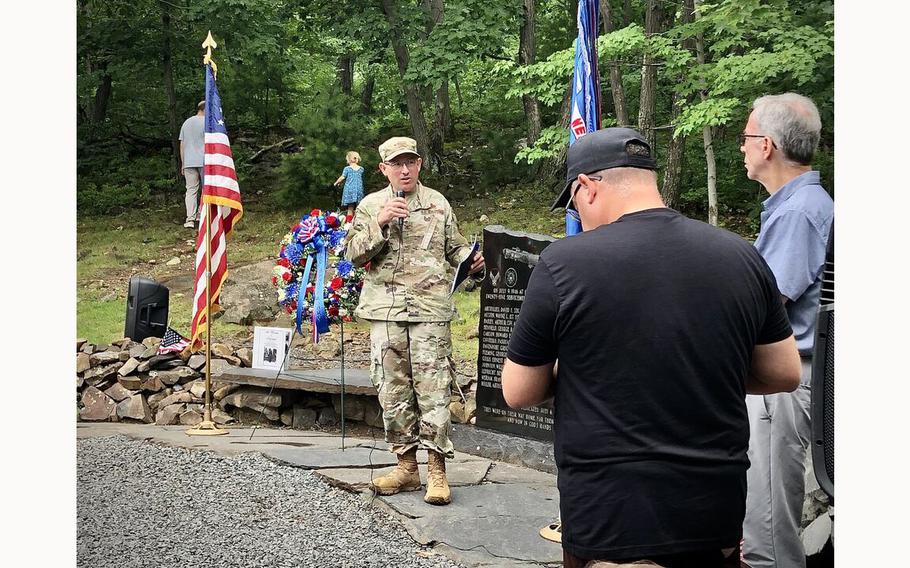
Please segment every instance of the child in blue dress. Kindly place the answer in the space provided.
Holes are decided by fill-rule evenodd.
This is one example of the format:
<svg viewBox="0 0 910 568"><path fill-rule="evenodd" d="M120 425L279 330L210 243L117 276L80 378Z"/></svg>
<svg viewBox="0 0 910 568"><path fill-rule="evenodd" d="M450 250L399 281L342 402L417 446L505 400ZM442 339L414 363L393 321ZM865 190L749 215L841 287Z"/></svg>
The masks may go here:
<svg viewBox="0 0 910 568"><path fill-rule="evenodd" d="M346 160L349 165L344 168L340 177L332 185L337 187L342 181L345 181L342 196L342 207L347 207L347 216L353 215L355 206L364 198L363 177L364 169L359 165L360 159L360 155L355 151L349 151L346 155Z"/></svg>

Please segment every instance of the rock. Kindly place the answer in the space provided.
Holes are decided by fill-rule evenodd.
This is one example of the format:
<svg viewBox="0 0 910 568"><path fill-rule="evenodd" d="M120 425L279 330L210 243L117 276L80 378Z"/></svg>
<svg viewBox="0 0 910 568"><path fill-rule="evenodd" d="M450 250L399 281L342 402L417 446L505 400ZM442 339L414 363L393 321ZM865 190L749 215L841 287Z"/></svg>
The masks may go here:
<svg viewBox="0 0 910 568"><path fill-rule="evenodd" d="M138 343L133 341L129 338L123 338L120 343L121 351L129 352L138 347L136 346L143 347Z"/></svg>
<svg viewBox="0 0 910 568"><path fill-rule="evenodd" d="M117 414L121 419L126 418L142 421L146 423L152 423L152 418L151 411L145 397L141 394L135 394L124 400L117 405Z"/></svg>
<svg viewBox="0 0 910 568"><path fill-rule="evenodd" d="M165 399L171 395L173 391L169 388L165 388L165 389L159 392L151 394L147 398L147 402L150 408L152 413L155 413L160 405L160 402Z"/></svg>
<svg viewBox="0 0 910 568"><path fill-rule="evenodd" d="M214 377L236 368L235 366L231 364L227 361L223 359L211 359L211 375ZM205 369L204 365L200 372L205 373Z"/></svg>
<svg viewBox="0 0 910 568"><path fill-rule="evenodd" d="M162 390L165 386L159 378L150 376L144 381L143 381L140 388L145 391L150 392L158 392Z"/></svg>
<svg viewBox="0 0 910 568"><path fill-rule="evenodd" d="M167 267L168 266L176 266L180 264L180 258L178 257L173 257L165 263Z"/></svg>
<svg viewBox="0 0 910 568"><path fill-rule="evenodd" d="M281 406L282 398L280 394L273 392L270 395L266 389L259 389L252 387L245 387L224 397L220 402L220 406L224 409L227 405L238 407L253 408L257 410L262 406L277 408ZM275 419L277 420L278 416L276 411Z"/></svg>
<svg viewBox="0 0 910 568"><path fill-rule="evenodd" d="M230 414L218 408L214 408L211 413L212 417L212 421L218 424L224 424L236 421L235 420L234 417Z"/></svg>
<svg viewBox="0 0 910 568"><path fill-rule="evenodd" d="M142 342L143 345L147 347L151 347L156 349L160 346L161 338L155 337L146 337Z"/></svg>
<svg viewBox="0 0 910 568"><path fill-rule="evenodd" d="M157 378L164 384L170 386L174 385L182 378L189 377L195 375L191 370L185 367L179 367L185 369L191 373L182 372L176 369L172 370L165 370L151 371L148 376Z"/></svg>
<svg viewBox="0 0 910 568"><path fill-rule="evenodd" d="M469 419L466 421L473 423L472 421L476 414L476 398L469 395L466 400L465 407L465 416Z"/></svg>
<svg viewBox="0 0 910 568"><path fill-rule="evenodd" d="M340 356L341 348L339 341L333 337L326 335L324 335L315 347L316 352L320 357L328 359L334 358Z"/></svg>
<svg viewBox="0 0 910 568"><path fill-rule="evenodd" d="M120 342L115 342L105 347L105 351L111 352L115 352L119 353L121 350L119 343Z"/></svg>
<svg viewBox="0 0 910 568"><path fill-rule="evenodd" d="M122 362L126 362L131 358L128 351L119 351L118 354L119 355L118 360Z"/></svg>
<svg viewBox="0 0 910 568"><path fill-rule="evenodd" d="M116 374L121 365L119 361L118 361L104 365L94 366L85 372L83 376L88 383L92 384L97 384L99 381Z"/></svg>
<svg viewBox="0 0 910 568"><path fill-rule="evenodd" d="M178 392L174 392L163 399L158 404L159 408L163 408L172 405L190 403L193 398L190 392L184 391L180 391Z"/></svg>
<svg viewBox="0 0 910 568"><path fill-rule="evenodd" d="M292 426L293 422L293 418L294 414L292 409L286 409L280 413L280 421L286 426Z"/></svg>
<svg viewBox="0 0 910 568"><path fill-rule="evenodd" d="M116 403L108 396L96 388L91 386L86 389L81 398L81 403L83 406L79 413L80 420L91 421L107 421L111 414L116 408Z"/></svg>
<svg viewBox="0 0 910 568"><path fill-rule="evenodd" d="M220 295L220 304L223 309L223 320L227 322L242 325L252 325L255 321L272 320L278 312L278 306L275 300L275 291L271 284L272 270L274 266L274 260L267 260L258 263L231 270Z"/></svg>
<svg viewBox="0 0 910 568"><path fill-rule="evenodd" d="M252 350L249 348L241 348L236 352L236 356L240 359L242 366L250 368L252 365Z"/></svg>
<svg viewBox="0 0 910 568"><path fill-rule="evenodd" d="M107 364L113 362L119 362L119 358L120 356L119 352L107 351L96 353L90 356L90 363L93 367L98 365Z"/></svg>
<svg viewBox="0 0 910 568"><path fill-rule="evenodd" d="M353 395L346 395L344 399L344 419L347 421L363 421L365 408L365 404L364 397ZM337 416L341 416L341 395L332 395L332 404Z"/></svg>
<svg viewBox="0 0 910 568"><path fill-rule="evenodd" d="M136 391L141 389L144 378L139 376L132 376L124 377L120 376L117 380L120 385L126 389Z"/></svg>
<svg viewBox="0 0 910 568"><path fill-rule="evenodd" d="M489 219L487 215L486 214L482 214L479 219L480 224L481 223L485 223L489 221Z"/></svg>
<svg viewBox="0 0 910 568"><path fill-rule="evenodd" d="M128 352L131 357L137 358L141 359L147 349L144 345L140 344L136 344L130 348Z"/></svg>
<svg viewBox="0 0 910 568"><path fill-rule="evenodd" d="M334 426L338 424L338 417L333 407L325 407L320 410L319 416L316 421L317 425L321 427Z"/></svg>
<svg viewBox="0 0 910 568"><path fill-rule="evenodd" d="M206 359L204 354L193 354L189 359L187 365L191 368L198 371L204 367Z"/></svg>
<svg viewBox="0 0 910 568"><path fill-rule="evenodd" d="M188 409L179 415L179 423L183 425L194 426L198 424L203 421L203 414L195 409Z"/></svg>
<svg viewBox="0 0 910 568"><path fill-rule="evenodd" d="M213 356L223 357L233 357L233 350L228 346L224 344L218 343L213 343L212 345L211 352Z"/></svg>
<svg viewBox="0 0 910 568"><path fill-rule="evenodd" d="M87 344L83 345L82 352L91 355L94 351L94 345L90 343L85 343Z"/></svg>
<svg viewBox="0 0 910 568"><path fill-rule="evenodd" d="M274 418L270 418L268 412L262 413L256 410L244 408L237 408L234 414L235 418L240 422L244 424L254 424L270 426L273 425L271 420L277 421L279 418L277 411L272 408L272 413L274 413Z"/></svg>
<svg viewBox="0 0 910 568"><path fill-rule="evenodd" d="M174 360L178 361L178 365L181 365L182 363L179 359L176 354L172 353L165 354L155 355L149 359L149 364L151 369L164 368L164 365L169 362Z"/></svg>
<svg viewBox="0 0 910 568"><path fill-rule="evenodd" d="M145 360L141 362L137 368L137 372L144 373L149 371L151 367L150 361L146 360Z"/></svg>
<svg viewBox="0 0 910 568"><path fill-rule="evenodd" d="M76 342L77 348L77 352L79 352L84 346L87 342L88 340L84 338L77 338Z"/></svg>
<svg viewBox="0 0 910 568"><path fill-rule="evenodd" d="M99 390L104 391L114 384L116 382L113 378L117 375L114 375L109 378L104 379L97 382L90 386L94 386Z"/></svg>
<svg viewBox="0 0 910 568"><path fill-rule="evenodd" d="M158 347L148 347L144 346L144 352L138 357L144 360L152 358L158 354Z"/></svg>
<svg viewBox="0 0 910 568"><path fill-rule="evenodd" d="M293 408L292 427L296 429L311 429L316 425L317 413L315 410L296 405Z"/></svg>
<svg viewBox="0 0 910 568"><path fill-rule="evenodd" d="M460 401L456 401L449 404L449 408L452 422L465 423L466 421L464 404Z"/></svg>
<svg viewBox="0 0 910 568"><path fill-rule="evenodd" d="M173 425L178 423L179 416L183 412L185 408L183 404L174 404L167 406L163 406L159 405L159 409L156 414L155 419L155 425Z"/></svg>
<svg viewBox="0 0 910 568"><path fill-rule="evenodd" d="M86 371L91 368L90 357L88 354L82 353L78 353L76 359L76 372L81 373Z"/></svg>
<svg viewBox="0 0 910 568"><path fill-rule="evenodd" d="M137 369L140 363L141 362L137 359L130 357L118 371L119 376L126 376L130 374Z"/></svg>
<svg viewBox="0 0 910 568"><path fill-rule="evenodd" d="M364 423L372 427L379 428L384 428L383 417L383 411L376 398L372 397L369 397L369 401L366 403L364 413Z"/></svg>
<svg viewBox="0 0 910 568"><path fill-rule="evenodd" d="M136 394L125 388L119 382L114 384L105 390L104 393L116 402L120 402Z"/></svg>
<svg viewBox="0 0 910 568"><path fill-rule="evenodd" d="M115 407L112 411L108 419L108 421L113 422L120 422L120 419L117 413L117 408L115 405Z"/></svg>
<svg viewBox="0 0 910 568"><path fill-rule="evenodd" d="M190 383L189 392L194 396L200 398L204 397L206 391L204 379L200 379Z"/></svg>
<svg viewBox="0 0 910 568"><path fill-rule="evenodd" d="M81 377L77 376L76 379L77 385L77 389L81 389L85 382L83 377Z"/></svg>
<svg viewBox="0 0 910 568"><path fill-rule="evenodd" d="M223 400L226 396L234 392L240 388L240 385L234 384L229 384L223 386L219 388L213 392L213 400L216 402Z"/></svg>
<svg viewBox="0 0 910 568"><path fill-rule="evenodd" d="M171 360L162 362L156 366L152 365L153 368L157 368L159 370L170 370L175 369L184 366L184 362L179 356Z"/></svg>

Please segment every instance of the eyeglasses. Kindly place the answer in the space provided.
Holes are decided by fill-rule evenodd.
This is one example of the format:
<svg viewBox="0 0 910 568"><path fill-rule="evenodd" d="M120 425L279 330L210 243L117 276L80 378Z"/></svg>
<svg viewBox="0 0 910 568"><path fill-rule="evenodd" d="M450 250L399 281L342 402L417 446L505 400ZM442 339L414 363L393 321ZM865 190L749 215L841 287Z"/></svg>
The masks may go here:
<svg viewBox="0 0 910 568"><path fill-rule="evenodd" d="M413 168L416 166L418 159L412 158L408 159L394 162L383 162L388 166L396 170L402 170L405 166L409 169Z"/></svg>
<svg viewBox="0 0 910 568"><path fill-rule="evenodd" d="M771 140L773 148L777 148L776 144L773 139L769 136L761 134L751 134L741 133L738 138L739 144L742 147L745 143L747 138L767 138Z"/></svg>
<svg viewBox="0 0 910 568"><path fill-rule="evenodd" d="M578 183L573 189L570 196L569 204L573 209L577 211L577 208L574 203L574 198L577 193L583 184ZM587 175L588 179L595 181L602 181L603 177L595 175Z"/></svg>

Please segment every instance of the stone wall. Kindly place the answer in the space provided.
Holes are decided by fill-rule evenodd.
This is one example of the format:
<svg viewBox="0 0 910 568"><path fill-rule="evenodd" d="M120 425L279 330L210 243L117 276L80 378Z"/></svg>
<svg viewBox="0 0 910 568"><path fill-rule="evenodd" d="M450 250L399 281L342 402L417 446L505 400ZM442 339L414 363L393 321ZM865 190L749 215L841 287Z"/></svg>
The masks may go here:
<svg viewBox="0 0 910 568"><path fill-rule="evenodd" d="M141 344L126 338L108 345L96 345L84 340L77 340L76 368L77 374L77 416L80 421L118 421L194 426L203 420L205 397L205 354L182 353L158 354L160 338L147 338ZM213 421L218 424L256 424L307 429L339 426L341 410L341 395L308 392L238 385L219 380L218 375L233 367L251 367L252 351L247 347L236 349L217 343L211 346ZM346 395L344 399L345 420L382 428L382 412L375 396ZM453 423L472 422L476 406L472 392L468 389L466 405L455 391L450 406Z"/></svg>

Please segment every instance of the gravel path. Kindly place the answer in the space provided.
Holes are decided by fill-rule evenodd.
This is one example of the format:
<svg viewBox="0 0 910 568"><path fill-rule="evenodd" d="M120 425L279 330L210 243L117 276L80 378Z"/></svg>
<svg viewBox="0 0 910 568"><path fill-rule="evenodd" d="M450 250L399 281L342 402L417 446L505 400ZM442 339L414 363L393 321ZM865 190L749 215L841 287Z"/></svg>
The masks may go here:
<svg viewBox="0 0 910 568"><path fill-rule="evenodd" d="M79 567L221 568L288 567L456 567L455 563L416 544L396 520L353 495L328 485L312 472L277 464L256 453L227 458L213 452L167 447L119 436L78 440L77 553Z"/></svg>

